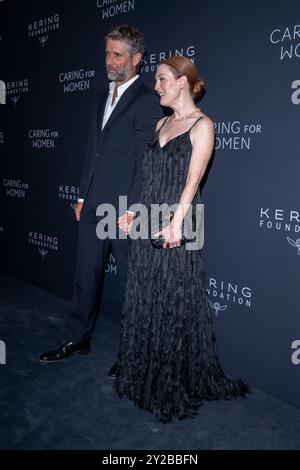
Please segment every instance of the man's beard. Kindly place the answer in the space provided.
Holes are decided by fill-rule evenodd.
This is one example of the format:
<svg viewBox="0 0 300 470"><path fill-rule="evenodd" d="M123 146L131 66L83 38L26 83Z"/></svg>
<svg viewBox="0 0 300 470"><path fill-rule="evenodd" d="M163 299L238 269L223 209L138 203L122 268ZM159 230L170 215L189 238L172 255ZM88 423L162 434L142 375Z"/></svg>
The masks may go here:
<svg viewBox="0 0 300 470"><path fill-rule="evenodd" d="M130 77L132 72L131 65L128 63L129 64L125 65L124 69L120 71L109 71L107 67L107 75L109 80L115 82L123 82L127 81L128 77Z"/></svg>
<svg viewBox="0 0 300 470"><path fill-rule="evenodd" d="M121 72L116 72L108 71L107 69L107 75L109 80L115 82L123 82L125 80L126 76L125 70Z"/></svg>

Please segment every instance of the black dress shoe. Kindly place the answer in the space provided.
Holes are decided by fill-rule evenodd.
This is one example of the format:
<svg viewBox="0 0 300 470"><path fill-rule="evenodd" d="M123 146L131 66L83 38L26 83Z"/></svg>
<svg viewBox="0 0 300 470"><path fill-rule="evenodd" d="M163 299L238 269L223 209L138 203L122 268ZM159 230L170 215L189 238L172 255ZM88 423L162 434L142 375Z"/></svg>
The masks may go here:
<svg viewBox="0 0 300 470"><path fill-rule="evenodd" d="M111 368L107 376L109 379L114 380L116 377L116 375L118 371L118 364L116 361Z"/></svg>
<svg viewBox="0 0 300 470"><path fill-rule="evenodd" d="M90 347L90 343L89 339L84 341L78 342L76 343L72 341L62 343L57 349L51 350L40 355L39 361L43 363L55 362L63 360L77 354L86 354L90 353L91 348Z"/></svg>

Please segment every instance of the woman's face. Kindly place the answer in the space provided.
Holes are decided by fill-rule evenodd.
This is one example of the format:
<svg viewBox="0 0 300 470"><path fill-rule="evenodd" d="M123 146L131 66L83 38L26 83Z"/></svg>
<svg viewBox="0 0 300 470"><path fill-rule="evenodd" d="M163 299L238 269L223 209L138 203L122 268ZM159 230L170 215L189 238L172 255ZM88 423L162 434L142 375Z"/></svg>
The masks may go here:
<svg viewBox="0 0 300 470"><path fill-rule="evenodd" d="M159 94L160 98L160 105L169 107L176 102L180 94L181 86L180 79L176 79L173 74L169 66L165 64L163 64L158 67L156 75L156 80L155 91Z"/></svg>

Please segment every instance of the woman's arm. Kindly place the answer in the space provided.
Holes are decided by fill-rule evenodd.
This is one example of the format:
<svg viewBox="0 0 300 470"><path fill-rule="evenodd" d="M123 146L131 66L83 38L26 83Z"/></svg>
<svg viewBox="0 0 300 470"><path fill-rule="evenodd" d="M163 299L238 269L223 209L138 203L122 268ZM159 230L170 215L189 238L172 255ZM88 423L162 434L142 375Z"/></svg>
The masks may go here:
<svg viewBox="0 0 300 470"><path fill-rule="evenodd" d="M161 235L165 238L164 248L168 247L172 248L180 245L180 241L182 233L182 223L188 211L197 191L203 176L204 175L214 147L214 125L210 118L204 116L193 128L190 135L192 146L192 153L189 166L186 184L180 198L179 203L171 223L160 232L154 235L157 236Z"/></svg>
<svg viewBox="0 0 300 470"><path fill-rule="evenodd" d="M178 207L174 215L172 222L173 226L181 227L184 218L193 200L198 189L203 176L204 176L208 163L211 157L214 145L214 123L207 117L203 117L192 129L190 137L192 144L192 153L189 166L187 179L185 187L181 195Z"/></svg>

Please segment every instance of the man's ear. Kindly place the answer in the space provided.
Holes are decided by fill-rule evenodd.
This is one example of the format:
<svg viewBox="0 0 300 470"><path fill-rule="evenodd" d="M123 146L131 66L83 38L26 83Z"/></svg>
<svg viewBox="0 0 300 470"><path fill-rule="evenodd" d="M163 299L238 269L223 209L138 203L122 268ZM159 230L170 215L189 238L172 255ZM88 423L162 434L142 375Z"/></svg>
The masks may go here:
<svg viewBox="0 0 300 470"><path fill-rule="evenodd" d="M136 68L137 66L141 61L142 59L142 57L141 53L135 53L133 56L133 63Z"/></svg>

